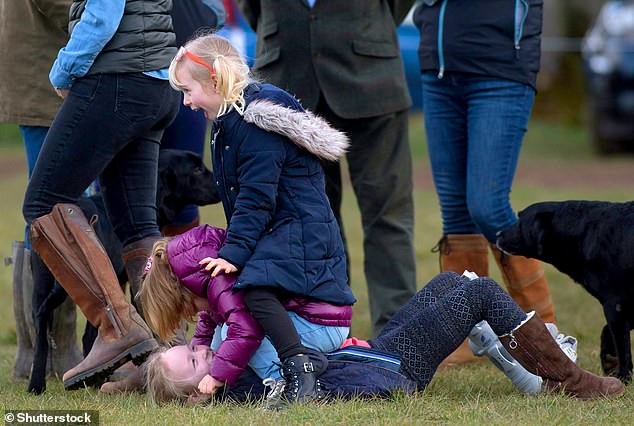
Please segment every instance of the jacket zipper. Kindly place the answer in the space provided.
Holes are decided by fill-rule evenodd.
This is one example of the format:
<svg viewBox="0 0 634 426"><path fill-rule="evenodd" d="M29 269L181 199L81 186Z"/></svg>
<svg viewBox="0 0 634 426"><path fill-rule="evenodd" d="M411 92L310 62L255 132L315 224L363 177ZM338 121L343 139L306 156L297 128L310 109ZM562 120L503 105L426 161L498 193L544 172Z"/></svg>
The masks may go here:
<svg viewBox="0 0 634 426"><path fill-rule="evenodd" d="M519 59L520 46L520 42L523 34L523 27L528 14L529 7L526 0L516 0L515 13L514 39L514 43L515 53L516 59Z"/></svg>
<svg viewBox="0 0 634 426"><path fill-rule="evenodd" d="M439 22L437 42L438 53L439 65L438 79L442 79L444 75L445 68L445 64L443 48L443 39L444 21L444 17L448 0L443 0L439 13Z"/></svg>

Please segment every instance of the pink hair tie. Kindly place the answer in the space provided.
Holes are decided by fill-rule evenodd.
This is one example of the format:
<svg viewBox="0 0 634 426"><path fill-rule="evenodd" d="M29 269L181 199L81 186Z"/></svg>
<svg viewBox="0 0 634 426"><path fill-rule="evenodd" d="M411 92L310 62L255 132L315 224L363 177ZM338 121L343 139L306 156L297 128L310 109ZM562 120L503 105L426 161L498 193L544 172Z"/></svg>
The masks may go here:
<svg viewBox="0 0 634 426"><path fill-rule="evenodd" d="M149 273L154 261L154 257L153 256L149 256L146 263L144 271L145 274Z"/></svg>

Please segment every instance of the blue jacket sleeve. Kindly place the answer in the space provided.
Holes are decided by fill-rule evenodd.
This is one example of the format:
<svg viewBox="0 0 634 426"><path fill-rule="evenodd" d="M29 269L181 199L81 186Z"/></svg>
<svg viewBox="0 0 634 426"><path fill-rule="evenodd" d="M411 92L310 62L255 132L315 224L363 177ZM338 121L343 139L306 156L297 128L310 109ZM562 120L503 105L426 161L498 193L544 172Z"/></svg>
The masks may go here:
<svg viewBox="0 0 634 426"><path fill-rule="evenodd" d="M75 26L68 42L59 52L48 77L55 88L70 88L75 79L86 75L97 56L116 32L123 16L126 0L88 0L79 22Z"/></svg>

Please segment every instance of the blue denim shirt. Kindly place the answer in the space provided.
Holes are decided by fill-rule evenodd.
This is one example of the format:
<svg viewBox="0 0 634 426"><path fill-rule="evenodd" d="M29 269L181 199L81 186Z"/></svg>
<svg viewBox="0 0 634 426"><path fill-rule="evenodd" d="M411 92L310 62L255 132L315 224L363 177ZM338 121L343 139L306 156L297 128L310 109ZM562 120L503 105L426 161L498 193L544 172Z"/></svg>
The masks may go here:
<svg viewBox="0 0 634 426"><path fill-rule="evenodd" d="M104 47L116 32L123 16L126 0L91 0L86 3L85 9L79 21L75 27L66 46L60 50L49 74L49 78L54 88L71 88L75 79L82 77L88 72L95 59Z"/></svg>
<svg viewBox="0 0 634 426"><path fill-rule="evenodd" d="M54 88L70 88L73 84L74 80L87 74L95 59L116 32L123 16L126 2L125 0L91 0L86 3L85 9L79 21L75 27L67 44L60 50L49 74L49 78ZM225 21L225 10L221 0L200 0L210 8L218 15L218 26L221 27ZM168 80L167 68L159 70L151 71L144 73L153 77Z"/></svg>

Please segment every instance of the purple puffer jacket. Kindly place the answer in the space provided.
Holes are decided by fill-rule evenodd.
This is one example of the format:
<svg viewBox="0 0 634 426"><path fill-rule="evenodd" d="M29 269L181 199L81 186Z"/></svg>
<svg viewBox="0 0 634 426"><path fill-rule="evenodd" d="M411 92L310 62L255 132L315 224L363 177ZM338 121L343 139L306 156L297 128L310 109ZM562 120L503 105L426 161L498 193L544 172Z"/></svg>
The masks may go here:
<svg viewBox="0 0 634 426"><path fill-rule="evenodd" d="M213 278L198 261L206 257L217 257L217 254L225 239L225 231L204 224L172 239L167 246L168 259L172 270L184 286L197 296L207 297L211 311L204 317L212 331L217 324L224 323L228 326L227 339L223 341L215 355L210 370L210 375L219 381L234 384L247 366L250 359L258 348L263 338L263 331L246 307L242 294L233 292L233 285L237 276L221 274Z"/></svg>
<svg viewBox="0 0 634 426"><path fill-rule="evenodd" d="M226 234L225 230L207 225L201 225L174 238L168 243L167 250L170 266L183 285L195 294L208 299L211 312L201 312L191 344L210 345L216 325L224 322L228 327L227 338L221 345L214 359L210 374L218 380L233 384L240 374L246 367L251 357L258 347L263 337L263 333L259 325L251 315L246 306L241 291L233 292L233 286L238 274L226 275L222 274L214 278L197 262L206 257L216 257L224 242ZM318 302L300 297L282 300L286 310L294 312L310 322L322 325L350 327L353 307L333 305L326 302Z"/></svg>

